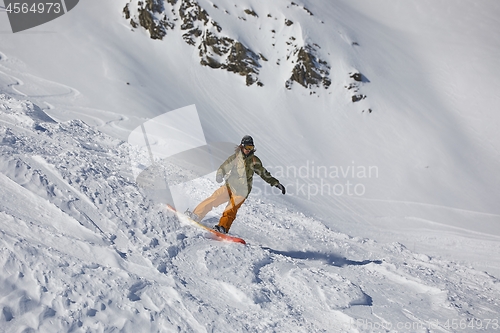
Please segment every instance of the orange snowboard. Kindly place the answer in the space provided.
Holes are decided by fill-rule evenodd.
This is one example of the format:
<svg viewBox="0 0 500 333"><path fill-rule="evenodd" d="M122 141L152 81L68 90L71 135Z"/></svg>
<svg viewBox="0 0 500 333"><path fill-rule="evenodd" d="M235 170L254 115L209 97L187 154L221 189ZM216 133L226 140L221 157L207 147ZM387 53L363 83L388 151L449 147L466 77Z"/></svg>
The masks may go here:
<svg viewBox="0 0 500 333"><path fill-rule="evenodd" d="M182 213L178 212L175 208L168 204L167 203L167 208L171 211L181 216L195 225L201 228L210 232L214 235L215 235L218 240L222 240L230 242L234 242L244 244L246 244L245 240L241 238L221 233L200 223L199 223L192 219L188 216Z"/></svg>

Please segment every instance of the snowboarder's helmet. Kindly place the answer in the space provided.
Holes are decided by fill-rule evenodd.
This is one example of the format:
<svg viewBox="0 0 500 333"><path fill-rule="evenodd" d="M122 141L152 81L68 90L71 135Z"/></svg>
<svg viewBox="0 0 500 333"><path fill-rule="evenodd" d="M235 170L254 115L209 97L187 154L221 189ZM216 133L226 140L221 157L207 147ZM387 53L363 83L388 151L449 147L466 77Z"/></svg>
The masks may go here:
<svg viewBox="0 0 500 333"><path fill-rule="evenodd" d="M241 145L244 146L254 146L253 138L251 136L247 135L246 135L242 138L241 143Z"/></svg>

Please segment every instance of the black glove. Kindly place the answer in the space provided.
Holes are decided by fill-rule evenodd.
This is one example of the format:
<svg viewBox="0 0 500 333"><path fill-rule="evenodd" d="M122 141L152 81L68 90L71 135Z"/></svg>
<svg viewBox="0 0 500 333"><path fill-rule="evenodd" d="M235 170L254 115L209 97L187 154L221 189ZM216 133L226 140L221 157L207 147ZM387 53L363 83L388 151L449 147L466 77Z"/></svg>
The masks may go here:
<svg viewBox="0 0 500 333"><path fill-rule="evenodd" d="M282 184L278 183L278 184L274 186L278 188L282 191L283 196L286 192L286 189L285 188Z"/></svg>
<svg viewBox="0 0 500 333"><path fill-rule="evenodd" d="M216 178L216 182L218 183L222 183L223 181L223 175L219 173L217 173Z"/></svg>

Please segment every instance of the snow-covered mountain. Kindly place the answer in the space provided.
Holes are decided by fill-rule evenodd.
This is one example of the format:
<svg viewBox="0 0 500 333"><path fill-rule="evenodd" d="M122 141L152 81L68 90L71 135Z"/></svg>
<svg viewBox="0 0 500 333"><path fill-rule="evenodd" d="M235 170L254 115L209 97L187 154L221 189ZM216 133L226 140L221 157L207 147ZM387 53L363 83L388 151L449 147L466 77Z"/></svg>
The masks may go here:
<svg viewBox="0 0 500 333"><path fill-rule="evenodd" d="M249 0L236 3L224 0L108 1L88 0L54 21L22 33L10 34L5 12L0 12L0 226L1 236L0 275L0 332L223 331L288 332L414 332L495 331L499 329L500 270L499 151L497 106L500 68L498 31L500 7L496 2L409 1L395 4L389 1L277 1ZM259 181L230 231L248 240L248 246L218 242L167 211L163 201L136 182L135 168L145 166L130 135L139 127L168 112L195 104L205 143L237 143L244 134L252 134L264 165L288 188L286 197L276 193ZM168 178L191 179L181 186L190 208L217 188L213 175L193 179L191 171L169 163L164 171ZM221 207L204 222L214 224Z"/></svg>

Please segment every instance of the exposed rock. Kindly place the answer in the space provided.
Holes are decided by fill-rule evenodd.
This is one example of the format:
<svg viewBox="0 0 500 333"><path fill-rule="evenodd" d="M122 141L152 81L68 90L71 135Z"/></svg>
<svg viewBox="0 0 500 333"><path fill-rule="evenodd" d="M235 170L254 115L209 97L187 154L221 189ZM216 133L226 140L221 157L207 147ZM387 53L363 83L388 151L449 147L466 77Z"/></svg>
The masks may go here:
<svg viewBox="0 0 500 333"><path fill-rule="evenodd" d="M313 13L308 9L304 6L302 6L302 9L306 11L309 15L313 16ZM296 4L298 3L292 2L291 3L292 6L297 6L297 7L300 5Z"/></svg>
<svg viewBox="0 0 500 333"><path fill-rule="evenodd" d="M199 54L201 59L200 64L216 69L222 69L230 71L246 77L246 85L252 85L258 81L259 56L240 42L226 36L221 35L222 28L215 21L211 20L207 12L198 5L195 1L189 0L184 0L179 11L183 22L181 29L185 30L190 29L187 33L183 35L185 40L192 45L198 44Z"/></svg>
<svg viewBox="0 0 500 333"><path fill-rule="evenodd" d="M126 20L130 19L130 15L131 17L130 12L128 6L130 4L128 4L124 7L123 12L124 14L126 19L128 19Z"/></svg>
<svg viewBox="0 0 500 333"><path fill-rule="evenodd" d="M351 73L350 78L352 78L356 81L358 82L362 82L363 81L362 79L362 75L359 73Z"/></svg>
<svg viewBox="0 0 500 333"><path fill-rule="evenodd" d="M257 13L254 11L249 9L245 9L244 12L249 15L251 15L257 17L258 17Z"/></svg>
<svg viewBox="0 0 500 333"><path fill-rule="evenodd" d="M179 12L183 22L181 30L189 30L183 36L184 40L191 45L198 45L201 64L216 69L224 69L246 77L246 84L251 85L258 81L259 56L241 43L231 38L221 35L222 28L216 22L211 19L206 11L199 6L199 4L191 0L183 0Z"/></svg>
<svg viewBox="0 0 500 333"><path fill-rule="evenodd" d="M142 27L148 31L152 39L162 40L169 30L178 29L182 32L182 38L187 44L197 47L201 65L215 69L226 70L245 77L246 84L264 86L259 80L260 62L269 60L263 55L255 52L241 42L224 34L221 26L211 18L209 14L200 4L197 0L130 0L123 10L124 16L134 28ZM289 90L295 81L309 90L320 86L327 88L331 85L330 72L330 67L327 62L320 59L317 52L320 48L318 44L306 45L297 45L296 38L292 36L286 43L289 56L285 59L294 67L285 85ZM243 10L246 15L260 17L251 7ZM292 2L292 6L301 7L312 16L312 13L301 5ZM284 22L285 26L292 26L294 22L285 18ZM279 66L285 58L277 58L276 62ZM273 30L273 39L277 31ZM273 17L269 13L267 17ZM175 26L173 22L179 22ZM353 79L357 80L357 76Z"/></svg>
<svg viewBox="0 0 500 333"><path fill-rule="evenodd" d="M350 83L344 87L349 90L350 90L354 93L360 92L359 91L361 86L365 83L370 82L364 75L359 72L351 72L350 74L349 72L349 77L355 81ZM362 94L353 94L351 97L352 102L357 102L361 100L366 98L366 95ZM370 112L371 114L371 109Z"/></svg>
<svg viewBox="0 0 500 333"><path fill-rule="evenodd" d="M209 23L210 19L208 13L202 8L200 6L196 1L188 0L182 0L181 5L179 9L179 14L184 23L180 26L182 30L189 30L194 28L196 22L200 22L205 25Z"/></svg>
<svg viewBox="0 0 500 333"><path fill-rule="evenodd" d="M326 61L321 60L316 55L315 47L308 45L295 51L295 58L292 62L296 63L292 71L291 77L286 81L285 85L287 89L291 89L293 82L294 81L300 84L306 88L318 87L322 85L327 89L331 85L331 80L329 77L329 72L330 68Z"/></svg>
<svg viewBox="0 0 500 333"><path fill-rule="evenodd" d="M246 85L252 85L258 81L258 69L260 66L258 61L259 57L252 51L239 42L234 42L229 54L228 59L227 65L223 66L223 68L227 68L228 71L234 72L246 77Z"/></svg>
<svg viewBox="0 0 500 333"><path fill-rule="evenodd" d="M155 20L155 18L148 10L144 9L139 9L139 24L143 27L148 30L152 39L162 39L166 34L167 26L168 26L166 22L158 20Z"/></svg>
<svg viewBox="0 0 500 333"><path fill-rule="evenodd" d="M309 15L313 16L313 14L308 8L304 7L303 8Z"/></svg>
<svg viewBox="0 0 500 333"><path fill-rule="evenodd" d="M358 94L357 95L353 95L352 98L352 102L357 102L361 100L366 98L366 95Z"/></svg>
<svg viewBox="0 0 500 333"><path fill-rule="evenodd" d="M138 25L135 21L131 19L130 22L130 23L133 28L137 28L138 26Z"/></svg>
<svg viewBox="0 0 500 333"><path fill-rule="evenodd" d="M258 81L259 56L239 42L227 37L218 37L208 32L209 36L204 38L199 47L201 60L201 64L213 68L225 69L238 74L242 76L246 76L246 85L252 85Z"/></svg>
<svg viewBox="0 0 500 333"><path fill-rule="evenodd" d="M162 0L146 0L146 9L147 9L153 13L161 13L164 11L164 7L163 5L164 1Z"/></svg>
<svg viewBox="0 0 500 333"><path fill-rule="evenodd" d="M260 65L260 57L254 52L240 42L222 34L222 27L210 17L207 11L195 0L169 0L165 2L161 0L148 0L144 3L137 0L132 0L123 10L126 19L130 19L130 24L134 27L141 26L148 30L152 39L162 39L166 34L168 29L175 29L174 24L170 22L180 20L180 30L185 31L182 36L185 42L199 48L200 63L211 68L227 70L246 77L246 84L251 85L259 82L258 77ZM253 10L248 9L244 11L249 15L258 16ZM132 4L135 4L137 15L133 15ZM171 8L167 11L164 4L169 4ZM264 85L260 82L259 86Z"/></svg>
<svg viewBox="0 0 500 333"><path fill-rule="evenodd" d="M166 34L168 29L174 29L174 24L168 20L167 16L162 14L164 10L163 0L146 0L145 2L139 1L136 8L137 15L132 15L132 11L130 5L133 3L129 3L124 7L123 12L126 19L130 19L130 23L133 28L140 26L148 30L152 39L162 39Z"/></svg>

